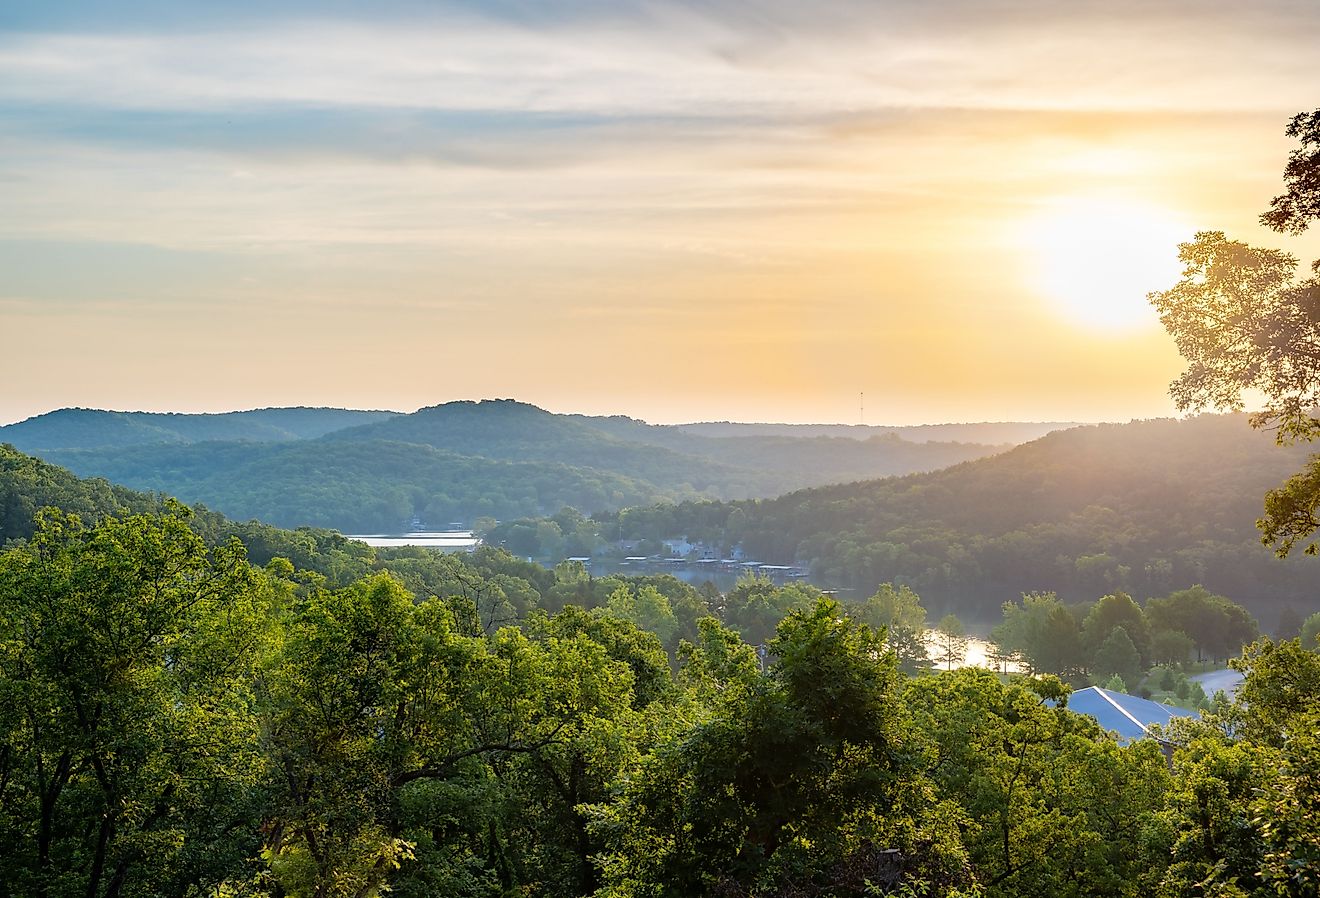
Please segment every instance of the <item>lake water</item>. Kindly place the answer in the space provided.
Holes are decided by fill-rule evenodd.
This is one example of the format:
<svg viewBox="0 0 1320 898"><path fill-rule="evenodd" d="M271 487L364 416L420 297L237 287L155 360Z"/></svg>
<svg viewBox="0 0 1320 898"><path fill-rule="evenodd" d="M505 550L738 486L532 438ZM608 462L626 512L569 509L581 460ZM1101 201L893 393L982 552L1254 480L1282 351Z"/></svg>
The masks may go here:
<svg viewBox="0 0 1320 898"><path fill-rule="evenodd" d="M347 535L349 539L357 540L374 547L423 547L439 549L445 551L466 551L480 545L480 538L470 531L420 531L401 534Z"/></svg>
<svg viewBox="0 0 1320 898"><path fill-rule="evenodd" d="M1001 670L1000 666L989 659L996 647L991 642L974 637L968 637L967 651L962 661L953 663L953 668L974 667L981 667L996 671ZM932 662L939 655L938 640L935 631L931 630L926 633L925 643ZM1009 673L1023 672L1021 666L1013 662L1008 662L1002 670ZM936 663L937 669L946 669L945 663Z"/></svg>

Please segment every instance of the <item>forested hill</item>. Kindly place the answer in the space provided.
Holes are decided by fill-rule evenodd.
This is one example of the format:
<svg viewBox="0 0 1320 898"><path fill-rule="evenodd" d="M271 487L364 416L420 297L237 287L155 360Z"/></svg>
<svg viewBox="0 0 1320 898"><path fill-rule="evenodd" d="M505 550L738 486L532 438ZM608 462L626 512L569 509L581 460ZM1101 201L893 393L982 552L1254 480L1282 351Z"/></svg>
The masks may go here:
<svg viewBox="0 0 1320 898"><path fill-rule="evenodd" d="M166 496L135 491L97 478L80 478L68 470L15 450L11 445L0 443L0 550L12 541L29 539L37 530L38 511L48 508L76 516L89 526L110 517L167 512L171 500ZM327 529L300 528L296 531L276 528L257 521L238 522L199 505L192 508L189 526L214 547L237 537L245 547L249 561L262 566L277 556L287 559L299 570L315 571L333 585L342 585L390 563L397 576L409 578L408 558L413 550L377 550ZM534 581L542 570L526 564L518 571Z"/></svg>
<svg viewBox="0 0 1320 898"><path fill-rule="evenodd" d="M1083 427L1054 433L1004 453L936 472L878 481L808 489L768 501L692 504L627 511L619 528L611 522L602 529L633 537L685 536L742 544L750 557L773 562L809 562L817 580L867 590L884 581L909 582L929 603L988 620L998 614L999 603L1028 590L1055 590L1070 600L1090 599L1120 588L1144 598L1197 582L1248 605L1265 620L1284 603L1320 610L1320 562L1310 558L1279 561L1260 541L1253 522L1261 514L1263 494L1300 467L1305 447L1277 448L1270 434L1252 430L1242 414Z"/></svg>
<svg viewBox="0 0 1320 898"><path fill-rule="evenodd" d="M16 451L12 446L0 443L0 546L10 539L25 538L34 533L36 513L43 507L56 507L90 521L105 515L138 513L154 510L159 503L151 496L100 480L87 480L79 478L67 470Z"/></svg>
<svg viewBox="0 0 1320 898"><path fill-rule="evenodd" d="M507 400L493 400L478 402L459 401L421 409L414 413L339 431L324 438L328 444L382 440L423 445L460 454L509 461L550 462L628 474L658 484L690 483L701 491L717 482L734 483L733 492L741 492L750 472L731 469L717 463L699 463L693 458L663 446L619 438L572 416L557 415L529 404Z"/></svg>
<svg viewBox="0 0 1320 898"><path fill-rule="evenodd" d="M470 521L479 516L499 518L558 511L565 506L588 509L619 507L700 495L690 487L667 489L608 471L544 462L516 462L461 455L424 445L375 440L334 443L314 441L274 444L229 443L167 444L108 450L47 451L42 455L77 472L180 497L189 503L201 502L237 519L256 518L279 527L330 527L350 533L397 532L415 515L435 525Z"/></svg>
<svg viewBox="0 0 1320 898"><path fill-rule="evenodd" d="M217 416L157 415L66 410L3 429L27 440L19 446L84 476L103 477L137 489L156 490L210 506L236 518L257 517L280 526L329 526L349 532L398 531L416 516L431 525L554 514L566 505L586 513L700 497L727 499L778 495L801 487L937 469L1002 450L1003 446L947 442L915 443L890 434L868 438L758 436L714 438L625 418L559 415L512 400L449 403L405 414L313 409L274 409ZM322 432L344 421L358 425Z"/></svg>
<svg viewBox="0 0 1320 898"><path fill-rule="evenodd" d="M0 428L0 443L8 443L25 452L55 449L90 449L166 443L188 443L204 441L284 441L315 438L336 430L394 416L395 412L300 407L296 408L272 408L213 414L130 412L75 408L58 410Z"/></svg>
<svg viewBox="0 0 1320 898"><path fill-rule="evenodd" d="M939 468L996 451L1003 447L961 443L914 443L892 436L879 436L864 441L826 437L803 439L773 437L708 438L690 434L676 426L650 425L632 418L558 415L528 404L509 400L451 402L371 424L339 431L326 437L327 443L382 439L426 445L463 454L512 461L551 462L614 472L672 489L680 485L717 497L774 496L798 487Z"/></svg>

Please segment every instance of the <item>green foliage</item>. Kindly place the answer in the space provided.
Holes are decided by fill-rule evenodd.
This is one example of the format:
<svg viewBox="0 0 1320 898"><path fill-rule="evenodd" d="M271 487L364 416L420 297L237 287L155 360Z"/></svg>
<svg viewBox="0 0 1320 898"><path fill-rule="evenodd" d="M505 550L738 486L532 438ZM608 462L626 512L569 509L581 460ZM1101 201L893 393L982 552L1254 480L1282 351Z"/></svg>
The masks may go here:
<svg viewBox="0 0 1320 898"><path fill-rule="evenodd" d="M1312 651L1320 651L1320 611L1306 619L1301 627L1298 637L1302 646Z"/></svg>
<svg viewBox="0 0 1320 898"><path fill-rule="evenodd" d="M1320 701L1320 657L1292 641L1277 643L1261 639L1232 664L1246 675L1234 701L1219 707L1205 722L1183 722L1170 733L1180 746L1174 756L1174 787L1166 801L1165 821L1172 838L1171 862L1159 895L1201 894L1263 896L1313 896L1320 885L1320 819L1317 810L1317 705Z"/></svg>
<svg viewBox="0 0 1320 898"><path fill-rule="evenodd" d="M612 594L606 604L606 610L611 614L634 623L641 629L654 634L667 645L677 632L678 622L667 599L652 586L643 586L635 590L622 586Z"/></svg>
<svg viewBox="0 0 1320 898"><path fill-rule="evenodd" d="M139 489L164 491L192 502L203 502L235 518L255 518L282 526L329 526L353 532L396 532L416 515L433 524L547 515L567 504L587 513L699 496L741 497L774 494L796 487L933 469L991 453L996 447L958 443L916 443L889 436L870 439L765 437L712 438L629 420L556 415L520 402L453 402L405 415L330 409L272 409L217 415L186 415L64 410L0 429L0 436L84 475L102 476ZM558 535L495 532L518 554L548 557L590 553L598 541L592 528L566 528L560 521Z"/></svg>
<svg viewBox="0 0 1320 898"><path fill-rule="evenodd" d="M744 575L724 597L723 620L740 633L745 642L755 645L762 645L770 641L779 623L791 612L811 607L820 598L820 591L808 585L795 583L784 587L777 586L767 577L752 574Z"/></svg>
<svg viewBox="0 0 1320 898"><path fill-rule="evenodd" d="M1248 743L1226 741L1217 735L1202 735L1180 747L1174 759L1173 780L1164 811L1165 827L1171 838L1169 867L1156 894L1162 898L1195 894L1222 896L1264 896L1257 874L1263 861L1264 849L1258 829L1253 825L1250 805L1253 795L1267 785L1269 771L1274 762L1271 752L1263 752Z"/></svg>
<svg viewBox="0 0 1320 898"><path fill-rule="evenodd" d="M715 714L645 761L629 780L619 800L598 810L596 828L607 838L604 896L789 895L804 887L839 896L886 893L905 884L923 894L944 895L967 876L951 809L938 803L914 765L913 733L894 697L899 675L873 631L843 615L838 604L821 598L810 611L794 611L783 622L770 649L778 658L765 678L717 693Z"/></svg>
<svg viewBox="0 0 1320 898"><path fill-rule="evenodd" d="M36 531L38 510L45 507L54 507L78 516L84 523L91 523L104 515L140 513L157 509L160 503L152 497L110 484L103 480L82 480L63 469L15 451L11 446L0 444L0 547L9 540L27 538Z"/></svg>
<svg viewBox="0 0 1320 898"><path fill-rule="evenodd" d="M675 698L668 660L658 634L643 628L632 621L612 615L589 614L578 608L571 606L551 617L540 616L531 621L528 630L534 640L574 640L584 636L602 647L611 660L627 665L632 677L633 700L636 707L642 709L657 701ZM659 595L652 586L642 586L639 591ZM619 592L627 592L627 587L620 587Z"/></svg>
<svg viewBox="0 0 1320 898"><path fill-rule="evenodd" d="M88 530L75 517L45 513L29 545L0 554L0 881L2 894L111 896L158 888L161 895L211 891L225 881L248 879L247 859L256 852L256 822L270 794L254 708L253 675L268 651L271 593L261 576L247 565L236 543L209 552L188 525L186 510L172 505L164 517L107 519Z"/></svg>
<svg viewBox="0 0 1320 898"><path fill-rule="evenodd" d="M1240 708L1239 726L1243 735L1255 742L1276 747L1282 746L1291 734L1295 721L1314 708L1320 696L1320 654L1303 649L1297 641L1274 643L1267 639L1263 639L1245 649L1242 656L1231 663L1234 668L1247 675L1236 695Z"/></svg>
<svg viewBox="0 0 1320 898"><path fill-rule="evenodd" d="M1150 670L1144 681L1144 689L1150 693L1149 698L1158 702L1194 710L1198 710L1209 704L1203 688L1199 682L1190 679L1184 671L1171 667L1156 667Z"/></svg>
<svg viewBox="0 0 1320 898"><path fill-rule="evenodd" d="M1296 280L1297 258L1281 251L1255 248L1227 239L1222 232L1205 231L1178 249L1185 268L1182 280L1171 289L1150 296L1189 367L1169 389L1180 409L1243 408L1243 391L1254 391L1264 397L1265 407L1251 417L1253 426L1274 429L1279 445L1311 441L1320 435L1320 353L1320 277ZM1305 468L1266 496L1264 517L1258 523L1264 544L1273 546L1281 558L1301 544L1310 556L1320 551L1312 536L1320 526L1316 503L1320 500L1320 456L1312 456ZM1301 233L1320 212L1317 145L1320 140L1320 112L1295 115L1286 131L1302 143L1290 156L1284 174L1287 190L1275 199L1260 221L1278 231ZM1312 267L1320 275L1319 260Z"/></svg>
<svg viewBox="0 0 1320 898"><path fill-rule="evenodd" d="M1144 661L1149 661L1151 654L1151 643L1150 628L1142 609L1131 597L1123 592L1104 596L1095 603L1087 614L1083 623L1083 640L1093 653L1099 650L1116 630L1122 629Z"/></svg>
<svg viewBox="0 0 1320 898"><path fill-rule="evenodd" d="M715 706L714 700L721 692L750 689L756 684L760 667L756 650L741 640L735 632L723 626L714 617L700 619L698 626L699 634L695 643L684 641L678 651L680 666L679 681L701 707L709 709Z"/></svg>
<svg viewBox="0 0 1320 898"><path fill-rule="evenodd" d="M896 653L901 671L910 675L927 670L931 665L925 640L927 614L916 593L905 585L896 588L890 583L882 584L865 602L849 606L848 613L875 630L884 632L887 646Z"/></svg>
<svg viewBox="0 0 1320 898"><path fill-rule="evenodd" d="M931 742L927 763L943 794L954 797L969 818L962 828L977 880L985 884L987 896L1018 896L1146 895L1152 871L1147 846L1148 832L1158 817L1169 778L1162 754L1150 741L1121 750L1088 718L1048 705L1022 681L1006 685L987 671L968 668L908 683L904 702L914 715L915 730ZM1039 685L1052 700L1060 696L1062 685L1056 679Z"/></svg>
<svg viewBox="0 0 1320 898"><path fill-rule="evenodd" d="M1151 660L1157 663L1168 664L1182 664L1188 660L1194 648L1194 643L1191 637L1179 630L1161 629L1154 629L1151 635Z"/></svg>
<svg viewBox="0 0 1320 898"><path fill-rule="evenodd" d="M961 664L965 657L969 641L962 623L954 614L947 614L940 621L934 631L937 661L945 664L947 669L951 670L954 664Z"/></svg>
<svg viewBox="0 0 1320 898"><path fill-rule="evenodd" d="M911 627L926 616L914 591L888 587L848 610L808 587L747 578L726 596L695 590L670 576L593 578L581 564L546 570L489 547L468 555L373 549L324 531L283 532L165 503L160 514L119 519L93 503L82 518L46 511L38 528L0 553L0 898L223 896L455 896L461 898L628 896L1089 896L1314 894L1318 873L1316 737L1320 655L1295 642L1257 642L1234 664L1247 674L1236 702L1218 701L1213 716L1172 726L1173 776L1157 743L1145 739L1122 749L1091 720L1063 709L1068 687L1051 674L1009 682L973 668L906 680L891 636L863 620ZM1086 628L1053 594L1009 604L1001 629L1042 665L1049 647L1106 634L1097 656L1140 661L1125 624L1139 620L1126 597L1110 596L1089 609ZM1135 611L1174 623L1182 613L1208 614L1231 630L1247 620L1204 590ZM1182 672L1164 668L1148 682L1198 698ZM761 655L734 628L767 641ZM554 526L574 529L577 515L561 512ZM962 631L953 617L940 622L950 640ZM252 565L234 534L252 539Z"/></svg>
<svg viewBox="0 0 1320 898"><path fill-rule="evenodd" d="M1212 595L1200 585L1174 592L1163 598L1152 598L1147 602L1145 611L1150 627L1157 631L1181 632L1190 638L1197 651L1198 661L1204 654L1220 660L1235 656L1258 636L1259 630L1256 620L1241 606L1222 596Z"/></svg>
<svg viewBox="0 0 1320 898"><path fill-rule="evenodd" d="M1143 668L1139 652L1123 627L1119 626L1115 628L1096 651L1093 662L1093 674L1102 679L1107 679L1114 675L1129 687L1120 691L1131 691L1142 678Z"/></svg>
<svg viewBox="0 0 1320 898"><path fill-rule="evenodd" d="M1081 633L1076 617L1053 593L1028 593L1023 595L1021 603L1008 602L1003 605L1003 621L992 630L992 637L1004 653L1021 658L1033 671L1064 676L1074 676L1081 670L1083 655Z"/></svg>
<svg viewBox="0 0 1320 898"><path fill-rule="evenodd" d="M1280 754L1280 765L1274 787L1257 792L1252 803L1253 821L1258 826L1265 847L1259 876L1279 895L1320 895L1320 744L1320 712L1312 708L1294 718Z"/></svg>
<svg viewBox="0 0 1320 898"><path fill-rule="evenodd" d="M608 471L544 461L513 461L465 456L423 445L380 441L303 441L276 443L243 442L145 445L123 449L43 451L43 456L84 475L100 476L140 489L164 491L192 502L202 502L238 519L256 518L274 525L333 527L350 532L399 532L416 514L433 523L471 520L482 515L508 519L548 513L567 504L590 511L689 495L691 490L671 489ZM521 553L541 555L540 549Z"/></svg>

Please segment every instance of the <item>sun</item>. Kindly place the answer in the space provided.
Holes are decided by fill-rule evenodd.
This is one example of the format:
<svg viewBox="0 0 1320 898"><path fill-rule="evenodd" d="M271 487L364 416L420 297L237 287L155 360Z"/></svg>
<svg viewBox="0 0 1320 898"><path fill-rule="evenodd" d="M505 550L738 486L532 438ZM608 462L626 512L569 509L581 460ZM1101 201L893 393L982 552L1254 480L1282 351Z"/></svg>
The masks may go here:
<svg viewBox="0 0 1320 898"><path fill-rule="evenodd" d="M1177 257L1177 246L1193 236L1171 211L1135 200L1089 196L1068 196L1052 200L1024 224L1022 239L1031 264L1030 284L1060 314L1079 326L1114 331L1130 331L1158 325L1156 313L1145 297L1150 291L1168 289L1179 279L1182 269Z"/></svg>

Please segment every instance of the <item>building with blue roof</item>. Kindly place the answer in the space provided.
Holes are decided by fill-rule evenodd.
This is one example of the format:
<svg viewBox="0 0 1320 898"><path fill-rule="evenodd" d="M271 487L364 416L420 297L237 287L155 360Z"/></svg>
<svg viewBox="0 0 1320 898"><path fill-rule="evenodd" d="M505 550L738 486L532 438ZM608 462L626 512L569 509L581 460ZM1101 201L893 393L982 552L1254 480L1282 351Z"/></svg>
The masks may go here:
<svg viewBox="0 0 1320 898"><path fill-rule="evenodd" d="M1090 716L1102 726L1118 735L1120 743L1124 744L1148 735L1148 728L1155 723L1165 727L1177 717L1194 718L1200 717L1197 712L1098 687L1089 687L1071 693L1067 701L1068 710Z"/></svg>

